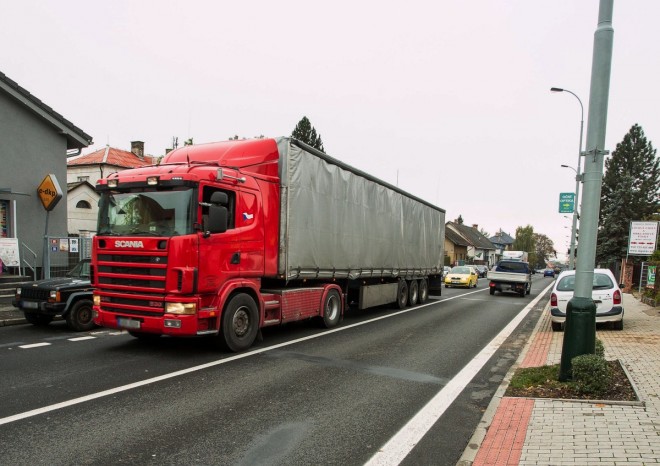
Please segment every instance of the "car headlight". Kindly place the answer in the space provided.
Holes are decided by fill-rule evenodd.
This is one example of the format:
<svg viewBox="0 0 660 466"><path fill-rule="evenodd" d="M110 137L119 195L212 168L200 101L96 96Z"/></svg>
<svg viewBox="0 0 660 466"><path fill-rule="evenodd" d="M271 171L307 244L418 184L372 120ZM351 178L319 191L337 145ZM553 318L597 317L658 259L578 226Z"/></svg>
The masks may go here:
<svg viewBox="0 0 660 466"><path fill-rule="evenodd" d="M184 315L192 315L196 313L196 303L188 303L172 302L168 302L165 306L165 313L171 314Z"/></svg>

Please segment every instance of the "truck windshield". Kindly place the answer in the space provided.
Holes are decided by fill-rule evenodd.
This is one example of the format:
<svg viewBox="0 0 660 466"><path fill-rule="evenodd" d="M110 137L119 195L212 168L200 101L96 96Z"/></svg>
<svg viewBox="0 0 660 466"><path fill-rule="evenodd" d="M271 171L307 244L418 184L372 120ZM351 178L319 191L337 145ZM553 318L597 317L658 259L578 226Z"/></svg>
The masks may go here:
<svg viewBox="0 0 660 466"><path fill-rule="evenodd" d="M99 202L98 234L103 235L163 236L174 236L193 233L193 188L182 188L172 190L162 191L106 192L102 193Z"/></svg>

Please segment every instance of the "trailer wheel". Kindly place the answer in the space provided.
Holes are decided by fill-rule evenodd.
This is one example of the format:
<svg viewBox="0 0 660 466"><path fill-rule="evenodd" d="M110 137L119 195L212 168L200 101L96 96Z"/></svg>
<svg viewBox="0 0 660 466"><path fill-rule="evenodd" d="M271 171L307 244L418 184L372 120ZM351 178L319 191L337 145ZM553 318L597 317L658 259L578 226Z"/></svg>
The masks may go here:
<svg viewBox="0 0 660 466"><path fill-rule="evenodd" d="M405 280L400 280L398 286L397 308L402 309L406 307L408 299L408 288L407 284Z"/></svg>
<svg viewBox="0 0 660 466"><path fill-rule="evenodd" d="M221 328L221 336L223 345L229 350L233 352L239 352L249 348L253 343L257 335L259 328L259 315L256 304L250 296L244 293L240 293L231 298L223 313Z"/></svg>
<svg viewBox="0 0 660 466"><path fill-rule="evenodd" d="M323 325L327 328L335 327L339 323L341 316L341 300L339 292L334 289L328 291L323 302L322 308L323 310Z"/></svg>
<svg viewBox="0 0 660 466"><path fill-rule="evenodd" d="M76 302L69 311L66 316L66 320L68 327L75 331L87 331L92 330L95 326L93 319L93 315L92 308L93 304L91 300L85 299Z"/></svg>
<svg viewBox="0 0 660 466"><path fill-rule="evenodd" d="M417 304L418 303L419 295L419 289L417 280L411 280L408 285L408 301L409 305L413 306Z"/></svg>
<svg viewBox="0 0 660 466"><path fill-rule="evenodd" d="M426 279L420 279L418 289L419 289L418 294L419 298L418 299L419 304L423 304L428 300L429 292L428 283Z"/></svg>
<svg viewBox="0 0 660 466"><path fill-rule="evenodd" d="M24 311L24 316L27 321L31 324L37 326L46 326L53 320L52 316L36 313Z"/></svg>

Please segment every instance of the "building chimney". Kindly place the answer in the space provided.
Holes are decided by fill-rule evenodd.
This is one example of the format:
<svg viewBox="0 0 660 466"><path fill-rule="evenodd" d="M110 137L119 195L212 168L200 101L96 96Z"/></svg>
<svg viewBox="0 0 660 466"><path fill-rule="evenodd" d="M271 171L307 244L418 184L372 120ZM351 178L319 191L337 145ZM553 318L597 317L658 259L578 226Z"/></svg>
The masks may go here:
<svg viewBox="0 0 660 466"><path fill-rule="evenodd" d="M477 230L478 230L478 224L473 224L472 227Z"/></svg>
<svg viewBox="0 0 660 466"><path fill-rule="evenodd" d="M144 142L142 141L131 141L131 152L135 155L141 160L144 160Z"/></svg>

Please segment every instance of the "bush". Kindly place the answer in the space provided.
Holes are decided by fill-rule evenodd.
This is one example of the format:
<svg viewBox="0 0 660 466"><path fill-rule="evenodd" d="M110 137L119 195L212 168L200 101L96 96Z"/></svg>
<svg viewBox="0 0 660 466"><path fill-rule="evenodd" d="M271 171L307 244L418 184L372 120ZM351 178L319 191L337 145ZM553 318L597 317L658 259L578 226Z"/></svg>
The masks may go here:
<svg viewBox="0 0 660 466"><path fill-rule="evenodd" d="M604 393L609 386L611 377L609 365L603 357L595 354L579 355L572 359L572 380L576 383L578 391L584 394L591 394L596 395Z"/></svg>
<svg viewBox="0 0 660 466"><path fill-rule="evenodd" d="M596 339L595 342L595 355L599 356L603 358L604 358L604 346L601 340L600 339Z"/></svg>

